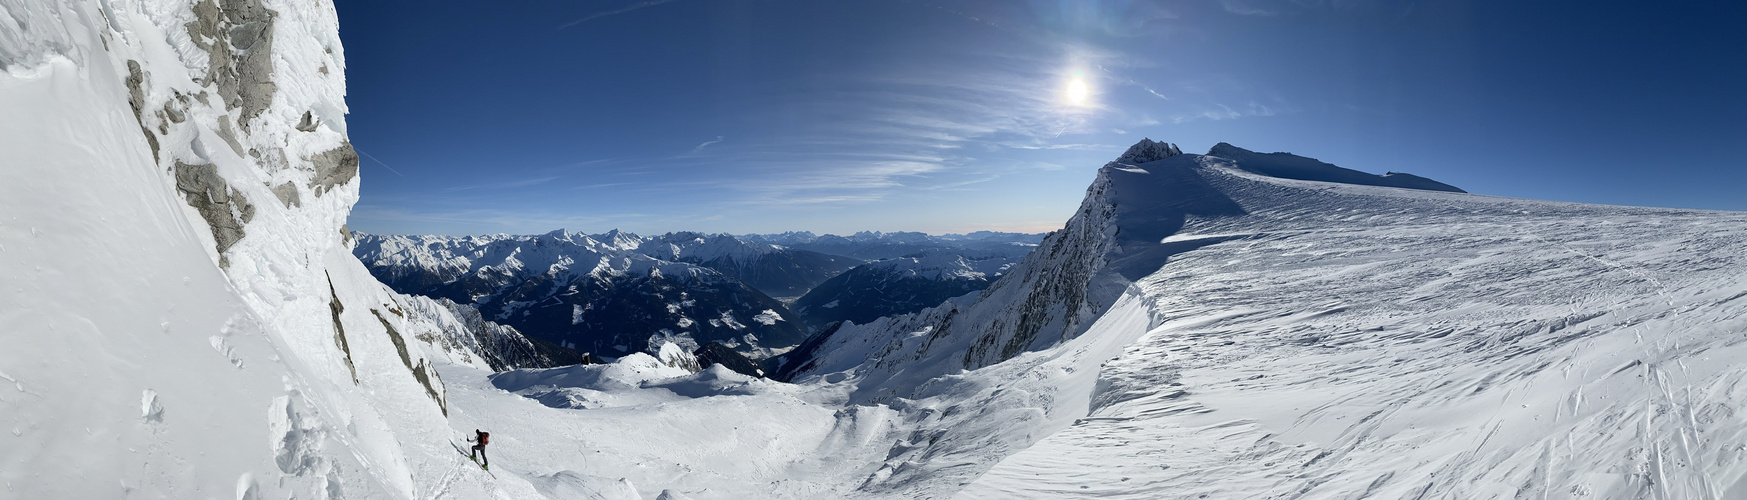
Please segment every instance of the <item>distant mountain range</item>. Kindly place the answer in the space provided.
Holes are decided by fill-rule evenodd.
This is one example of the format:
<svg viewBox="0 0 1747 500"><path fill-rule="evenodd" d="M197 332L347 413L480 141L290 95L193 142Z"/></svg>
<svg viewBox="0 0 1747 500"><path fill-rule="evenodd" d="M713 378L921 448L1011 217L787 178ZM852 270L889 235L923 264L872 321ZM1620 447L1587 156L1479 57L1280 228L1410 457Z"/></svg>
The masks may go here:
<svg viewBox="0 0 1747 500"><path fill-rule="evenodd" d="M694 232L676 232L644 239L635 250L639 253L667 261L692 263L718 271L774 297L796 298L827 279L860 264L862 259L780 246L763 242L753 241L725 234L706 234Z"/></svg>
<svg viewBox="0 0 1747 500"><path fill-rule="evenodd" d="M861 232L849 237L800 233L743 236L682 232L646 237L618 230L590 235L559 230L541 235L433 236L391 236L357 233L355 253L377 278L399 292L446 299L478 309L484 319L511 326L536 339L600 356L615 357L634 352L653 352L668 340L690 351L715 342L754 358L763 358L799 343L806 331L836 320L865 321L885 315L912 312L939 304L943 299L983 289L1003 268L1028 253L1042 235L983 232L960 235ZM828 253L796 247L822 248L862 256L903 254L867 263L863 257ZM805 320L775 296L807 304Z"/></svg>
<svg viewBox="0 0 1747 500"><path fill-rule="evenodd" d="M399 292L443 298L474 306L489 320L510 325L531 336L602 356L614 357L659 347L661 339L675 342L689 351L714 341L762 358L768 348L792 346L804 337L782 303L734 278L699 264L658 259L638 252L638 248L672 249L674 245L646 241L624 232L592 236L560 231L535 236L500 235L471 237L359 235L355 252L375 276Z"/></svg>
<svg viewBox="0 0 1747 500"><path fill-rule="evenodd" d="M908 256L869 262L829 279L790 305L804 324L816 328L838 321L866 323L884 316L910 313L938 305L950 298L984 290L1024 255L981 254L937 250Z"/></svg>
<svg viewBox="0 0 1747 500"><path fill-rule="evenodd" d="M963 234L930 235L918 232L881 232L865 231L846 236L829 234L823 235L803 231L769 234L751 234L739 236L742 240L782 246L786 248L853 257L864 260L891 259L934 250L975 251L1014 256L1021 256L1042 241L1044 235L1040 233L1016 233L981 231Z"/></svg>

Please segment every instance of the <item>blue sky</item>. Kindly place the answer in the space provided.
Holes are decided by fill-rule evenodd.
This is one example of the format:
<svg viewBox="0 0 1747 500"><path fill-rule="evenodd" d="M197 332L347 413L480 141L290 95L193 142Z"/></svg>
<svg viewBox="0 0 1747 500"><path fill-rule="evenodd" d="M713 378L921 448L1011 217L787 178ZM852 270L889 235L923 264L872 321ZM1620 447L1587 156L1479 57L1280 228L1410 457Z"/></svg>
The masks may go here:
<svg viewBox="0 0 1747 500"><path fill-rule="evenodd" d="M1173 142L1192 153L1222 141L1258 151L1286 151L1373 173L1402 170L1491 195L1631 205L1747 210L1747 8L1740 2L1240 0L1168 1L823 1L629 0L480 2L338 1L347 66L350 139L364 154L362 198L350 219L353 229L382 233L538 233L553 229L711 232L1052 230L1072 215L1097 168L1143 137ZM1076 102L1069 88L1082 81L1088 95Z"/></svg>

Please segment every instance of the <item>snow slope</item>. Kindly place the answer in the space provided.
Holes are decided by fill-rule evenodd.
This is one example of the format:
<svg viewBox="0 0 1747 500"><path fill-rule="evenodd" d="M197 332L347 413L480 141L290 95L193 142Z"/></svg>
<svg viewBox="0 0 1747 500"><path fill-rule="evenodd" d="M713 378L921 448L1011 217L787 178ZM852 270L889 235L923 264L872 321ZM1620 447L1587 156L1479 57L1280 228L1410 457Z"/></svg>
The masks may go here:
<svg viewBox="0 0 1747 500"><path fill-rule="evenodd" d="M1339 498L1362 497L1739 498L1747 427L1738 417L1747 319L1747 214L1571 204L1265 177L1215 155L1128 156L1105 167L1075 218L995 287L918 313L841 327L798 347L799 384L787 385L717 373L685 374L651 363L514 372L490 380L449 370L468 420L550 437L587 434L586 444L568 452L519 446L516 460L624 478L645 497L667 488L697 498L1104 498ZM1022 347L979 366L979 338ZM1039 325L1028 341L1014 343L1027 316ZM628 429L628 433L586 433L595 428Z"/></svg>
<svg viewBox="0 0 1747 500"><path fill-rule="evenodd" d="M728 498L1163 497L1739 498L1747 494L1747 422L1740 418L1747 371L1747 214L1543 202L1266 177L1242 158L1187 154L1148 140L1101 170L1079 212L987 291L917 313L846 326L814 339L797 385L753 379L715 367L696 374L634 354L611 366L489 373L509 358L476 350L514 338L508 329L443 335L475 323L442 304L391 293L353 255L344 220L357 196L356 157L345 142L343 62L332 5L273 0L80 2L0 0L0 239L0 333L0 483L5 498ZM494 477L469 463L457 436L476 427L493 431ZM625 236L605 245L622 251L637 239Z"/></svg>
<svg viewBox="0 0 1747 500"><path fill-rule="evenodd" d="M977 430L977 420L919 424L937 434L887 461L893 473L861 488L894 496L989 498L1199 498L1499 497L1730 498L1742 497L1747 424L1737 418L1747 366L1741 363L1747 316L1747 214L1587 205L1285 179L1257 175L1229 157L1172 154L1121 158L1102 169L1078 215L978 300L957 300L918 314L843 327L826 338L797 380L856 384L850 399L892 405L956 398L955 407L1014 411L1015 405L990 404L994 393L1026 392L1033 417L1002 417L1020 424ZM1036 364L1036 358L1072 354L1092 357L1100 366L1065 376ZM997 389L972 395L952 386L975 383ZM1138 314L1145 319L1112 325L1112 316Z"/></svg>
<svg viewBox="0 0 1747 500"><path fill-rule="evenodd" d="M9 298L0 302L0 380L0 498L423 498L446 477L465 475L448 444L447 390L434 365L489 366L468 339L516 340L510 331L482 336L458 331L464 322L444 308L391 293L352 256L343 222L357 197L356 156L345 141L343 60L331 3L231 0L221 2L0 0L0 165L0 277ZM524 481L486 487L516 498L542 498ZM474 486L469 497L492 495Z"/></svg>
<svg viewBox="0 0 1747 500"><path fill-rule="evenodd" d="M1004 461L961 493L964 498L1015 497L1157 498L1161 495L1216 498L1337 497L1431 498L1742 498L1747 426L1737 415L1747 397L1747 251L1747 214L1598 206L1425 193L1277 180L1246 175L1210 157L1144 169L1196 168L1246 208L1248 216L1193 223L1167 241L1222 240L1179 256L1138 282L1157 316L1155 328L1105 366L1087 418Z"/></svg>

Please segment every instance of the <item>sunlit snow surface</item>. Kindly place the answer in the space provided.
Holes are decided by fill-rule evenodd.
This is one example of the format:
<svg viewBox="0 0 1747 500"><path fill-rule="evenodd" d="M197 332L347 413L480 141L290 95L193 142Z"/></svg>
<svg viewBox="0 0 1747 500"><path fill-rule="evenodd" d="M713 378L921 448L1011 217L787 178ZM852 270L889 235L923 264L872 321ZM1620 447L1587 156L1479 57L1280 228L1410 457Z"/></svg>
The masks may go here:
<svg viewBox="0 0 1747 500"><path fill-rule="evenodd" d="M1213 236L1238 238L1175 256L1162 269L1140 281L1160 324L1103 368L1090 416L1002 462L961 493L962 498L1034 497L1378 498L1740 498L1746 495L1747 412L1747 215L1538 202L1261 179L1221 170L1208 176L1252 215L1194 223L1171 240Z"/></svg>
<svg viewBox="0 0 1747 500"><path fill-rule="evenodd" d="M1192 219L1163 243L1191 243L1139 280L1080 337L979 370L948 375L889 405L840 407L858 382L852 370L796 386L760 382L677 398L654 382L604 392L588 410L550 408L530 398L504 406L505 393L472 376L446 371L458 424L474 421L551 436L581 436L582 444L505 446L505 459L534 464L533 475L568 469L630 479L646 496L668 487L698 498L773 497L1152 498L1480 498L1738 498L1747 454L1747 350L1747 214L1569 204L1271 179L1223 168L1215 157L1184 158L1111 173L1116 191L1143 192L1149 169L1194 168L1216 191L1242 205L1248 215Z"/></svg>
<svg viewBox="0 0 1747 500"><path fill-rule="evenodd" d="M1105 263L1079 281L1036 281L1086 302L969 304L960 324L1077 307L1097 314L1023 343L1012 358L968 372L956 369L974 335L932 340L940 317L922 314L843 329L862 337L833 339L831 357L795 385L751 379L718 368L696 373L629 355L617 365L489 374L475 343L446 338L464 323L445 307L387 291L353 256L342 225L358 193L355 178L318 173L311 158L344 144L343 57L331 4L265 0L276 20L268 59L275 90L256 116L242 120L208 80L205 53L186 36L194 2L0 1L0 15L17 26L0 34L0 234L0 498L670 498L1268 498L1742 498L1747 446L1747 214L1594 206L1261 178L1194 154L1102 170L1081 231L1053 262ZM174 163L203 164L255 207L245 235L221 251L207 220L178 189ZM461 438L476 429L493 432L491 475L469 462ZM142 69L134 113L129 60ZM1011 285L992 298L1027 297ZM246 14L249 2L221 2Z"/></svg>

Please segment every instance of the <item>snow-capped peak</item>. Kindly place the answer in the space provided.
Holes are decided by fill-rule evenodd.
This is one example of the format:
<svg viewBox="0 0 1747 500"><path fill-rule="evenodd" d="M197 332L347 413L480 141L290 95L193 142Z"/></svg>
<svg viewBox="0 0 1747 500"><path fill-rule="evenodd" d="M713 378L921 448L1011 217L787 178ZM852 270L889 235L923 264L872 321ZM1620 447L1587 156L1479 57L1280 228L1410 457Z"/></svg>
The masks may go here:
<svg viewBox="0 0 1747 500"><path fill-rule="evenodd" d="M1113 162L1117 163L1135 165L1159 160L1183 154L1176 145L1160 141L1154 141L1149 138L1144 138L1132 146Z"/></svg>

